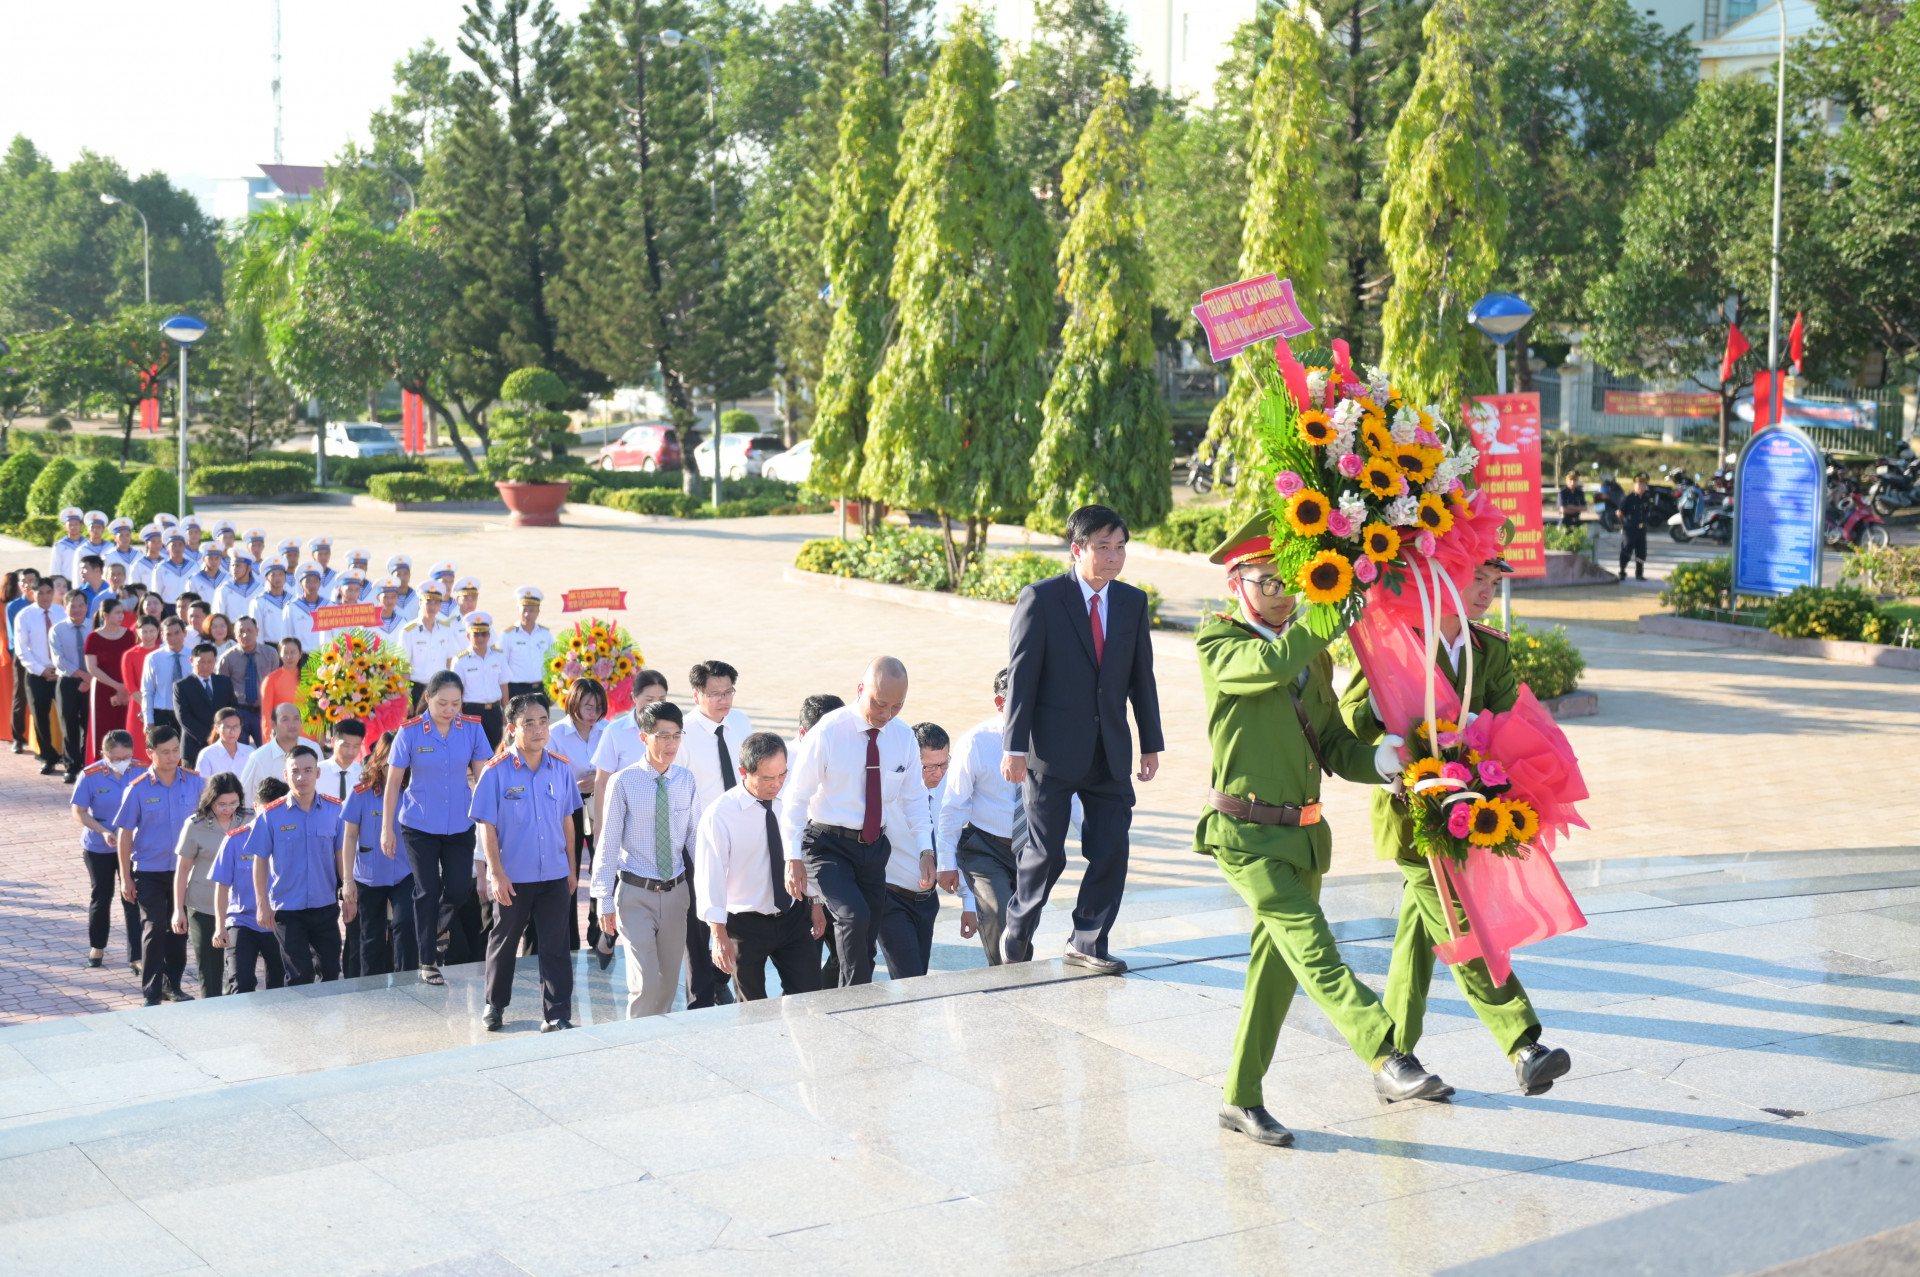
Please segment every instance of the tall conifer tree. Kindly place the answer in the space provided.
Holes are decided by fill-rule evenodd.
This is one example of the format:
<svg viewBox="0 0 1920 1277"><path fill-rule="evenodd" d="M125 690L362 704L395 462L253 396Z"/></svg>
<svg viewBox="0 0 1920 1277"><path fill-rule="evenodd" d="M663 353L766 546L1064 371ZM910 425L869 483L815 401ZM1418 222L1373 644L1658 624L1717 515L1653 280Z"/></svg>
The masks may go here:
<svg viewBox="0 0 1920 1277"><path fill-rule="evenodd" d="M1069 308L1059 362L1044 402L1042 434L1035 460L1029 526L1058 534L1074 508L1096 501L1114 508L1135 527L1160 523L1170 508L1171 423L1153 368L1151 286L1145 249L1140 153L1128 115L1129 91L1125 80L1111 75L1063 173L1062 196L1071 219L1059 253L1060 294Z"/></svg>
<svg viewBox="0 0 1920 1277"><path fill-rule="evenodd" d="M905 116L898 193L890 217L897 244L889 294L897 306L892 340L873 386L873 407L862 480L863 494L902 508L934 510L948 532L949 571L958 578L963 557L950 540L954 518L966 522L965 558L978 552L990 521L1024 517L1044 386L1043 354L1052 312L1047 226L1035 198L998 152L993 97L999 71L979 12L962 9L933 69L926 93Z"/></svg>
<svg viewBox="0 0 1920 1277"><path fill-rule="evenodd" d="M1275 14L1272 50L1257 76L1248 121L1248 168L1239 277L1245 279L1271 272L1292 281L1296 299L1308 320L1319 324L1324 271L1330 252L1327 220L1320 184L1329 149L1322 129L1331 109L1325 86L1319 33L1304 10L1281 9ZM1252 464L1258 456L1254 432L1261 392L1252 361L1265 356L1257 350L1237 356L1228 390L1211 414L1205 449L1218 466L1228 459L1238 464L1241 476L1234 493L1234 506L1250 508L1266 503L1265 485L1254 482Z"/></svg>
<svg viewBox="0 0 1920 1277"><path fill-rule="evenodd" d="M1467 311L1494 281L1505 236L1507 205L1497 166L1501 106L1498 79L1475 45L1480 17L1470 0L1438 0L1424 21L1426 46L1419 79L1389 138L1381 231L1394 280L1382 316L1383 364L1410 403L1440 405L1446 420L1457 420L1465 394L1492 389L1487 341L1467 323Z"/></svg>

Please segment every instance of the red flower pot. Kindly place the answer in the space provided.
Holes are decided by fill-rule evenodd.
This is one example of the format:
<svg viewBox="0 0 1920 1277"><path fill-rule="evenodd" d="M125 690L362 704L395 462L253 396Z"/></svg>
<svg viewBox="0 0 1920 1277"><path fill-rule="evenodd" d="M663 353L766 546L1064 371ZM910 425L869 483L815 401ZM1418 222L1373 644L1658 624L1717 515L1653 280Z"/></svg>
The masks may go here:
<svg viewBox="0 0 1920 1277"><path fill-rule="evenodd" d="M516 526L559 526L559 509L566 501L571 486L568 482L550 483L534 483L498 481L495 485L510 512L509 523Z"/></svg>

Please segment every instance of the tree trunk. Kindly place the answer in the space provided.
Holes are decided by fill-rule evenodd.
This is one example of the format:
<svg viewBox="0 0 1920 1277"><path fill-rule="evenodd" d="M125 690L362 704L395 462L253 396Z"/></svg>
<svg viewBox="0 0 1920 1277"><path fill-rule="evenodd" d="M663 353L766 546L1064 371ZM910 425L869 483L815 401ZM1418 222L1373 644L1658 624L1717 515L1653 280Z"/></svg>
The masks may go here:
<svg viewBox="0 0 1920 1277"><path fill-rule="evenodd" d="M939 515L942 532L942 543L945 555L948 578L945 587L950 590L956 587L961 575L961 569L953 539L952 516L943 510Z"/></svg>
<svg viewBox="0 0 1920 1277"><path fill-rule="evenodd" d="M1516 389L1521 393L1529 393L1535 391L1534 377L1529 356L1529 346L1524 338L1515 343L1515 375Z"/></svg>
<svg viewBox="0 0 1920 1277"><path fill-rule="evenodd" d="M414 391L429 408L447 424L449 436L461 458L468 474L478 474L478 467L472 454L459 431L455 416L448 407L422 387L415 387Z"/></svg>
<svg viewBox="0 0 1920 1277"><path fill-rule="evenodd" d="M123 465L130 464L132 425L133 413L138 409L138 402L131 404L123 404L120 414L122 433L121 461ZM4 439L4 435L0 435L0 439Z"/></svg>

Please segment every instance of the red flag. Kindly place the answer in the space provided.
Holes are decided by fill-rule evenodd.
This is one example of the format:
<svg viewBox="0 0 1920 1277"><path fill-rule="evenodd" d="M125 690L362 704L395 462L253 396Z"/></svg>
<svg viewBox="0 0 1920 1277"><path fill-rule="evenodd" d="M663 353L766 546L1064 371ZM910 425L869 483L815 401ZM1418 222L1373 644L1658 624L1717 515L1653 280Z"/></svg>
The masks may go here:
<svg viewBox="0 0 1920 1277"><path fill-rule="evenodd" d="M1754 428L1756 433L1767 426L1778 424L1782 416L1781 400L1784 390L1784 374L1778 371L1762 370L1756 374L1754 385Z"/></svg>
<svg viewBox="0 0 1920 1277"><path fill-rule="evenodd" d="M1720 371L1720 381L1724 383L1732 378L1734 366L1740 357L1752 349L1750 344L1736 324L1730 324L1726 348Z"/></svg>
<svg viewBox="0 0 1920 1277"><path fill-rule="evenodd" d="M1790 361L1797 373L1803 361L1803 313L1797 313L1789 333L1789 347Z"/></svg>

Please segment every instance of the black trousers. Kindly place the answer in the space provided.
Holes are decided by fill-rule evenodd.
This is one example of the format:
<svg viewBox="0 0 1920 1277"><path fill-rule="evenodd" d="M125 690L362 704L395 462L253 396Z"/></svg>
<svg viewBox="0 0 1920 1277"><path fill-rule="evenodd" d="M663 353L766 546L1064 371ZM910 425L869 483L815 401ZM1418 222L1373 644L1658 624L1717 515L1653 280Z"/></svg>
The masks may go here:
<svg viewBox="0 0 1920 1277"><path fill-rule="evenodd" d="M184 973L186 962L187 938L172 931L174 871L170 870L136 871L132 875L143 927L142 989L149 1004L158 1003L165 988L178 986Z"/></svg>
<svg viewBox="0 0 1920 1277"><path fill-rule="evenodd" d="M266 989L276 989L285 986L285 971L280 944L276 933L259 931L249 927L234 925L228 929L228 994L252 993L257 987L256 967L263 960L266 968Z"/></svg>
<svg viewBox="0 0 1920 1277"><path fill-rule="evenodd" d="M90 882L88 913L89 948L105 950L109 939L112 905L117 896L119 865L117 853L99 853L83 851L83 858ZM120 900L128 943L129 961L139 961L141 954L139 906Z"/></svg>
<svg viewBox="0 0 1920 1277"><path fill-rule="evenodd" d="M260 706L237 706L240 712L242 724L240 736L241 743L256 747L260 744Z"/></svg>
<svg viewBox="0 0 1920 1277"><path fill-rule="evenodd" d="M23 748L26 738L29 704L27 682L30 676L24 665L17 656L12 656L13 680L10 707L11 740Z"/></svg>
<svg viewBox="0 0 1920 1277"><path fill-rule="evenodd" d="M1630 558L1636 561L1636 577L1644 577L1644 565L1647 554L1646 530L1644 526L1633 528L1622 527L1619 554L1619 572L1625 573Z"/></svg>
<svg viewBox="0 0 1920 1277"><path fill-rule="evenodd" d="M414 969L419 965L413 902L413 879L411 874L392 886L379 887L357 884L358 911L359 967L361 975L378 975Z"/></svg>
<svg viewBox="0 0 1920 1277"><path fill-rule="evenodd" d="M831 920L839 966L839 987L872 983L880 921L884 910L886 893L885 868L891 849L885 833L869 845L811 822L802 834L802 853L810 878L817 886Z"/></svg>
<svg viewBox="0 0 1920 1277"><path fill-rule="evenodd" d="M61 755L53 746L53 727L57 692L56 681L39 676L27 675L27 692L30 704L38 756L43 763L59 763Z"/></svg>
<svg viewBox="0 0 1920 1277"><path fill-rule="evenodd" d="M486 952L487 1005L503 1009L510 1004L518 949L522 932L531 927L538 938L543 1020L572 1020L573 967L571 954L565 943L567 913L573 905L565 876L560 878L514 884L512 904L496 903L494 923Z"/></svg>
<svg viewBox="0 0 1920 1277"><path fill-rule="evenodd" d="M1112 777L1104 748L1097 744L1088 773L1072 782L1030 769L1023 788L1029 823L1028 845L1019 849L1014 897L1008 907L1004 933L1017 953L1027 953L1051 891L1066 866L1065 848L1073 796L1078 795L1083 804L1082 853L1087 863L1073 915L1072 947L1083 954L1107 956L1107 938L1122 901L1129 856L1129 833L1135 796L1128 776Z"/></svg>
<svg viewBox="0 0 1920 1277"><path fill-rule="evenodd" d="M941 903L936 889L923 893L888 884L878 932L878 946L886 961L890 979L910 978L928 974L934 926Z"/></svg>
<svg viewBox="0 0 1920 1277"><path fill-rule="evenodd" d="M957 847L959 867L976 899L976 917L981 944L990 966L1003 963L1001 943L1008 905L1013 896L1017 873L1017 859L1010 839L998 837L969 824L962 831Z"/></svg>
<svg viewBox="0 0 1920 1277"><path fill-rule="evenodd" d="M463 703L463 714L478 717L491 748L497 751L504 734L504 713L503 706L497 702L483 704L477 703Z"/></svg>
<svg viewBox="0 0 1920 1277"><path fill-rule="evenodd" d="M225 950L212 944L219 924L212 915L188 909L188 938L194 952L199 978L200 997L205 998L219 996L224 992L226 984L225 967Z"/></svg>
<svg viewBox="0 0 1920 1277"><path fill-rule="evenodd" d="M518 682L510 681L507 685L509 700L525 695L543 693L543 685L536 682Z"/></svg>
<svg viewBox="0 0 1920 1277"><path fill-rule="evenodd" d="M57 699L62 726L64 763L68 776L76 776L85 765L86 741L89 716L89 692L80 678L63 675L58 681Z"/></svg>
<svg viewBox="0 0 1920 1277"><path fill-rule="evenodd" d="M803 899L781 914L729 913L726 929L736 945L735 987L742 1002L768 998L765 965L770 959L778 975L783 995L816 991L821 986L820 943L811 935L811 905Z"/></svg>
<svg viewBox="0 0 1920 1277"><path fill-rule="evenodd" d="M286 967L288 986L311 984L317 978L322 981L334 981L340 978L341 936L339 926L339 906L331 904L313 908L276 911L275 932L279 939Z"/></svg>
<svg viewBox="0 0 1920 1277"><path fill-rule="evenodd" d="M711 934L707 924L697 916L695 891L689 890L687 949L687 1010L730 1004L735 1000L726 978L712 963L710 942Z"/></svg>
<svg viewBox="0 0 1920 1277"><path fill-rule="evenodd" d="M195 732L189 732L182 729L181 741L183 762L189 767L197 767L197 759L206 746L206 741Z"/></svg>
<svg viewBox="0 0 1920 1277"><path fill-rule="evenodd" d="M437 967L441 964L441 935L452 928L462 907L474 894L473 865L474 831L471 827L460 834L430 834L401 825L400 830L411 866L414 889L415 930L422 966Z"/></svg>

